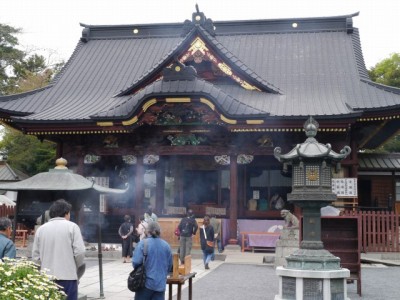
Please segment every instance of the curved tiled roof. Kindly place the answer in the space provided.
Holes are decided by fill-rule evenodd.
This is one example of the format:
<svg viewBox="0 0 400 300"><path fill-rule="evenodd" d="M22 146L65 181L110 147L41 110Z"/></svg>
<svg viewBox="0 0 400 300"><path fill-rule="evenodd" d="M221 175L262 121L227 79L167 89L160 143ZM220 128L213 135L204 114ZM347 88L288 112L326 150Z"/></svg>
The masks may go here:
<svg viewBox="0 0 400 300"><path fill-rule="evenodd" d="M216 106L225 113L231 116L246 116L269 115L268 111L255 108L247 104L243 101L238 100L232 96L233 93L228 93L220 87L201 79L196 78L195 80L182 80L168 81L158 80L147 86L134 95L124 97L125 101L106 111L100 112L91 117L95 119L115 119L128 118L136 111L143 100L156 97L164 97L172 94L178 97L197 96L208 97L208 99L212 99ZM247 97L252 97L259 92L253 91L247 91ZM270 95L273 97L277 97L277 95ZM238 90L243 91L243 89L238 88Z"/></svg>
<svg viewBox="0 0 400 300"><path fill-rule="evenodd" d="M181 38L183 23L140 25L106 26L85 26L83 36L70 60L49 87L28 93L0 98L0 116L12 116L15 122L61 123L66 122L94 123L101 116L109 118L122 116L120 109L134 106L135 98L138 102L140 92L134 95L125 95L143 88L149 95L155 93L155 88L161 85L164 90L167 85L154 81L165 66L183 51L195 33L201 35L212 50L241 76L260 88L261 92L245 90L236 84L203 83L199 78L194 88L198 89L202 85L213 93L220 92L213 98L224 114L240 117L248 116L304 119L308 115L318 118L347 118L351 116L359 116L368 111L387 111L400 105L400 89L386 87L373 83L369 80L362 55L358 30L349 25L353 15L336 17L268 20L214 22L215 37L201 26ZM176 92L170 90L170 95L185 94L188 90L183 89ZM134 28L138 30L138 34L133 33ZM292 26L296 21L297 27Z"/></svg>

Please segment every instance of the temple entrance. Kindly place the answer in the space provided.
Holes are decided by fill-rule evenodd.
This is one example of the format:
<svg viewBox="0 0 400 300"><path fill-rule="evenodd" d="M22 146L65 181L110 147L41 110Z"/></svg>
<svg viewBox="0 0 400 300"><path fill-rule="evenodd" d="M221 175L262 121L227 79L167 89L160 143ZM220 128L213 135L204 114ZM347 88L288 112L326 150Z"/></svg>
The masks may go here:
<svg viewBox="0 0 400 300"><path fill-rule="evenodd" d="M218 179L218 172L215 170L185 170L183 180L183 205L187 206L190 204L207 204L209 203L216 204L219 202L218 195L219 180Z"/></svg>

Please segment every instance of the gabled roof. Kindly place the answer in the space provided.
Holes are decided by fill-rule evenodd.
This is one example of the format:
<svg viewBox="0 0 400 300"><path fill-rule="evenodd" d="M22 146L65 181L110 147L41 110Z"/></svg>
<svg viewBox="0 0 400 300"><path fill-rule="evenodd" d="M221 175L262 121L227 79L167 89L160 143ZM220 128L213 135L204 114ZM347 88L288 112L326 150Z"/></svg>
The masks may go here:
<svg viewBox="0 0 400 300"><path fill-rule="evenodd" d="M11 182L23 180L29 178L29 176L20 171L16 169L11 168L8 163L4 161L0 161L0 182Z"/></svg>
<svg viewBox="0 0 400 300"><path fill-rule="evenodd" d="M359 163L359 170L362 171L400 171L400 154L398 153L384 154L358 153Z"/></svg>
<svg viewBox="0 0 400 300"><path fill-rule="evenodd" d="M83 25L83 34L72 56L62 71L47 88L27 93L0 98L0 118L12 117L14 124L37 123L95 124L102 118L126 118L151 96L182 96L195 92L209 98L219 106L222 113L235 118L251 117L258 118L285 118L302 120L312 114L317 119L360 117L367 112L382 112L390 114L389 109L400 109L400 90L373 83L369 80L362 55L358 30L352 26L352 18L358 14L331 17L288 19L213 22L203 16L199 22L194 12L192 20L181 23L110 26L99 26ZM195 37L200 37L215 56L234 71L238 76L254 85L258 90L247 90L235 83L205 82L200 78L189 84L184 82L166 83L161 80L162 70L183 54Z"/></svg>

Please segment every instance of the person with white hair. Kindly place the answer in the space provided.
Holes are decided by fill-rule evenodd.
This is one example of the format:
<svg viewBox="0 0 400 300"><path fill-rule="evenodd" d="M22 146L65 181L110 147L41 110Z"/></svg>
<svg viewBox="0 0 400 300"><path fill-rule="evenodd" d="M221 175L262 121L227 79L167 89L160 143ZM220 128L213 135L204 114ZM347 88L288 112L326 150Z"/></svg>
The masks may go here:
<svg viewBox="0 0 400 300"><path fill-rule="evenodd" d="M12 258L12 259L16 257L16 248L14 244L10 239L10 238L12 231L12 223L10 219L6 217L1 217L0 220L0 260L1 260L5 257Z"/></svg>
<svg viewBox="0 0 400 300"><path fill-rule="evenodd" d="M147 228L147 237L138 243L133 253L132 262L134 269L143 263L144 249L144 243L147 242L147 255L144 266L145 266L146 274L145 286L135 293L135 300L161 300L165 299L166 284L168 273L172 271L172 252L169 244L164 240L160 238L161 230L158 222L150 221Z"/></svg>

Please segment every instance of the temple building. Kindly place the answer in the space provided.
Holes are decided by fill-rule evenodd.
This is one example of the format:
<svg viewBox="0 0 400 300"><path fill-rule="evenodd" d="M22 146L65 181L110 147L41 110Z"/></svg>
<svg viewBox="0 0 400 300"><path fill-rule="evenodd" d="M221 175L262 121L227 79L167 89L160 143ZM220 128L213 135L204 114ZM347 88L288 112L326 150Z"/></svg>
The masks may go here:
<svg viewBox="0 0 400 300"><path fill-rule="evenodd" d="M279 219L281 208L293 208L285 199L291 188L291 169L284 170L272 153L277 145L284 153L305 140L303 124L311 116L319 123L318 142L330 145L335 152L349 144L352 154L342 162L342 171L333 174L333 178L356 178L365 185L370 178L359 179L360 151L380 146L397 132L400 122L400 89L378 84L369 79L361 49L359 30L353 26L353 19L358 13L342 16L264 20L214 21L197 9L189 20L179 23L123 25L82 25L82 34L74 52L62 70L47 87L22 94L0 97L0 116L2 123L42 140L49 140L57 143L57 156L67 159L69 169L86 177L95 177L98 183L119 189L129 182L129 191L123 195L108 196L103 206L106 223L110 225L110 241L117 231L111 226L120 222L126 213L138 220L150 204L162 222L182 217L186 209L191 208L200 219L208 212L226 220L224 229L225 241L233 243L237 240L238 220ZM79 214L80 224L87 224L91 218L90 213L97 210L98 200L82 199ZM355 201L371 207L377 195L362 192ZM390 184L378 192L384 197L395 192L395 181L390 176ZM165 234L174 234L172 224Z"/></svg>

